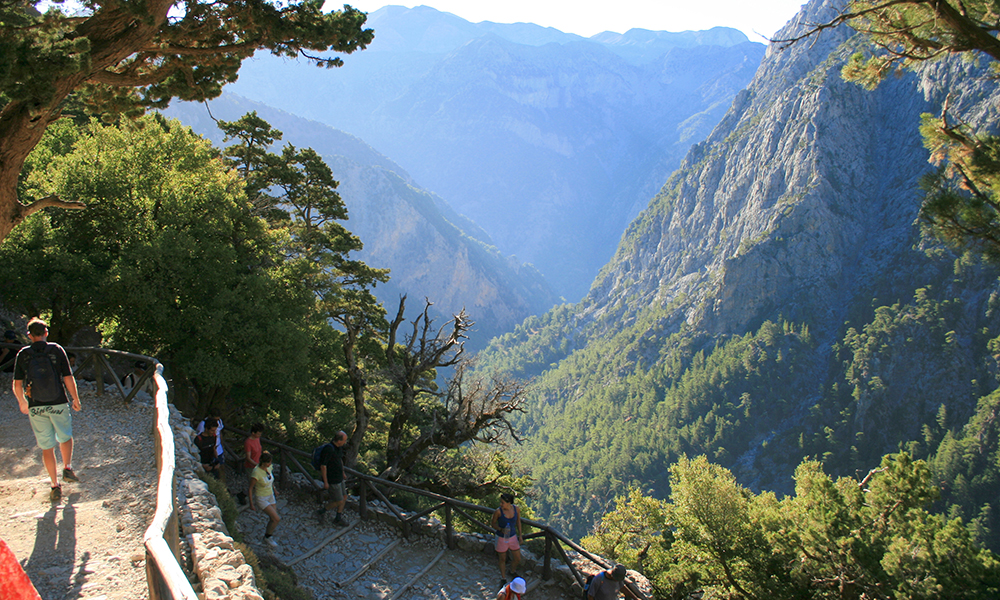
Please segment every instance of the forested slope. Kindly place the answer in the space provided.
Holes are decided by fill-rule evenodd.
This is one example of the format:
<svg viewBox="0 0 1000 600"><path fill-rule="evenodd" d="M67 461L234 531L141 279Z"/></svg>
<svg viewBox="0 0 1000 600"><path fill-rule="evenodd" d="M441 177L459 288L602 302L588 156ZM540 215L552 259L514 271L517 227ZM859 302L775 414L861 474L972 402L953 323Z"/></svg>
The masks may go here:
<svg viewBox="0 0 1000 600"><path fill-rule="evenodd" d="M918 178L932 169L918 131L921 112L939 113L944 99L986 123L995 122L997 85L979 66L958 61L933 62L919 72L892 79L871 93L841 78L840 69L862 42L842 27L786 49L771 46L751 85L737 96L727 115L705 143L699 144L623 236L614 259L606 265L581 304L560 306L496 340L482 357L483 366L538 377L524 426L529 435L519 457L536 478L537 511L580 535L631 485L663 498L667 491L667 467L681 455L702 455L730 469L750 488L791 492L793 469L808 455L825 461L829 473L852 475L877 467L882 455L904 445L921 457L934 454L942 437L955 437L976 410L978 399L996 389L996 361L988 343L1000 330L993 304L997 274L972 256L956 256L922 244L914 222L919 206ZM791 36L835 15L835 5L813 1L778 36ZM951 463L953 469L975 470L969 458Z"/></svg>

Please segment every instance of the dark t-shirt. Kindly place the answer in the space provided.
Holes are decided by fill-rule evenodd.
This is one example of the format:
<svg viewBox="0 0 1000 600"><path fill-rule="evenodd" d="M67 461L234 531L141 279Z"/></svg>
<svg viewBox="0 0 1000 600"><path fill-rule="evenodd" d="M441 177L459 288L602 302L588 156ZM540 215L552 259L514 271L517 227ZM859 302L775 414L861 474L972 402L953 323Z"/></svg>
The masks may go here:
<svg viewBox="0 0 1000 600"><path fill-rule="evenodd" d="M0 366L0 372L12 373L14 369L14 360L20 348L0 347Z"/></svg>
<svg viewBox="0 0 1000 600"><path fill-rule="evenodd" d="M593 579L590 587L588 591L588 598L592 598L595 600L614 600L619 598L619 592L624 585L623 581L620 582L608 579L606 571L600 571Z"/></svg>
<svg viewBox="0 0 1000 600"><path fill-rule="evenodd" d="M216 442L216 436L205 433L201 433L195 437L194 442L199 449L200 453L200 460L202 464L210 465L217 463Z"/></svg>
<svg viewBox="0 0 1000 600"><path fill-rule="evenodd" d="M336 484L344 481L343 468L343 456L345 446L338 447L332 443L323 449L320 455L320 464L326 465L327 471L327 482L331 484Z"/></svg>
<svg viewBox="0 0 1000 600"><path fill-rule="evenodd" d="M22 381L26 379L28 365L31 353L27 349L32 348L37 352L43 351L55 356L57 360L57 369L60 377L59 396L56 400L48 402L37 402L29 396L28 401L29 407L45 405L57 405L67 403L68 400L63 387L61 378L72 375L72 371L65 350L58 344L39 341L20 349L15 360L14 374L13 379Z"/></svg>

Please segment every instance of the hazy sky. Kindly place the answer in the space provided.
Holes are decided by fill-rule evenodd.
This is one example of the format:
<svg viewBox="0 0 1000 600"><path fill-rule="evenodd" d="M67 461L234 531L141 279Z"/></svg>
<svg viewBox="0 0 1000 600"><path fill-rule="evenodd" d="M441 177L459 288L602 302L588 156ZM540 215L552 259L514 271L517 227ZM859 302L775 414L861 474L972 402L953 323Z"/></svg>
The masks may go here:
<svg viewBox="0 0 1000 600"><path fill-rule="evenodd" d="M588 37L603 31L623 33L632 28L668 31L700 30L718 26L727 26L741 30L753 41L763 41L762 36L771 36L799 11L805 0L531 0L426 0L422 2L388 2L384 0L327 0L327 6L340 6L346 3L365 12L372 12L385 5L392 4L410 7L423 5L454 14L470 22L491 21L501 23L529 22Z"/></svg>

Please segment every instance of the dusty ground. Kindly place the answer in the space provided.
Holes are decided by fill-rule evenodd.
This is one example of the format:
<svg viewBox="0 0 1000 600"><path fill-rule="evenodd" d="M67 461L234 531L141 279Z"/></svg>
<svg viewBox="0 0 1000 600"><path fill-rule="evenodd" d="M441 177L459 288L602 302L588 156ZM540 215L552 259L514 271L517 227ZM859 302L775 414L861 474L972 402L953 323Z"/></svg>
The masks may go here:
<svg viewBox="0 0 1000 600"><path fill-rule="evenodd" d="M82 599L99 600L134 600L148 598L142 537L155 505L155 465L153 461L152 424L153 410L149 403L135 402L128 406L111 394L97 396L89 383L79 381L83 411L73 414L75 447L73 465L81 481L63 483L63 498L58 502L49 501L49 481L26 416L21 414L11 390L11 375L0 375L0 521L0 536L10 547L44 600Z"/></svg>

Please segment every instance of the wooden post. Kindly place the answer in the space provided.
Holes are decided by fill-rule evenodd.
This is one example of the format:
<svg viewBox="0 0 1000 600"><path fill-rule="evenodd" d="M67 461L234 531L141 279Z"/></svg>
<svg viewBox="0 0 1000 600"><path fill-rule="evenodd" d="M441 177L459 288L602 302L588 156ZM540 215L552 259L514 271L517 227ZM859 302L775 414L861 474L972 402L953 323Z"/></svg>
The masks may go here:
<svg viewBox="0 0 1000 600"><path fill-rule="evenodd" d="M279 475L279 486L284 489L286 486L286 464L287 458L286 451L282 448L279 455L280 456Z"/></svg>
<svg viewBox="0 0 1000 600"><path fill-rule="evenodd" d="M445 514L445 524L446 544L449 549L455 549L456 545L454 537L453 518L452 508L450 504L446 504L444 508Z"/></svg>
<svg viewBox="0 0 1000 600"><path fill-rule="evenodd" d="M95 351L95 358L93 366L95 375L95 381L97 388L97 395L104 395L104 375L102 361L97 357Z"/></svg>
<svg viewBox="0 0 1000 600"><path fill-rule="evenodd" d="M545 580L549 580L552 574L551 571L552 538L550 533L546 530L545 539L545 545L542 578Z"/></svg>
<svg viewBox="0 0 1000 600"><path fill-rule="evenodd" d="M368 483L365 479L361 479L359 487L359 518L362 520L367 520L368 513L367 502L367 493Z"/></svg>

